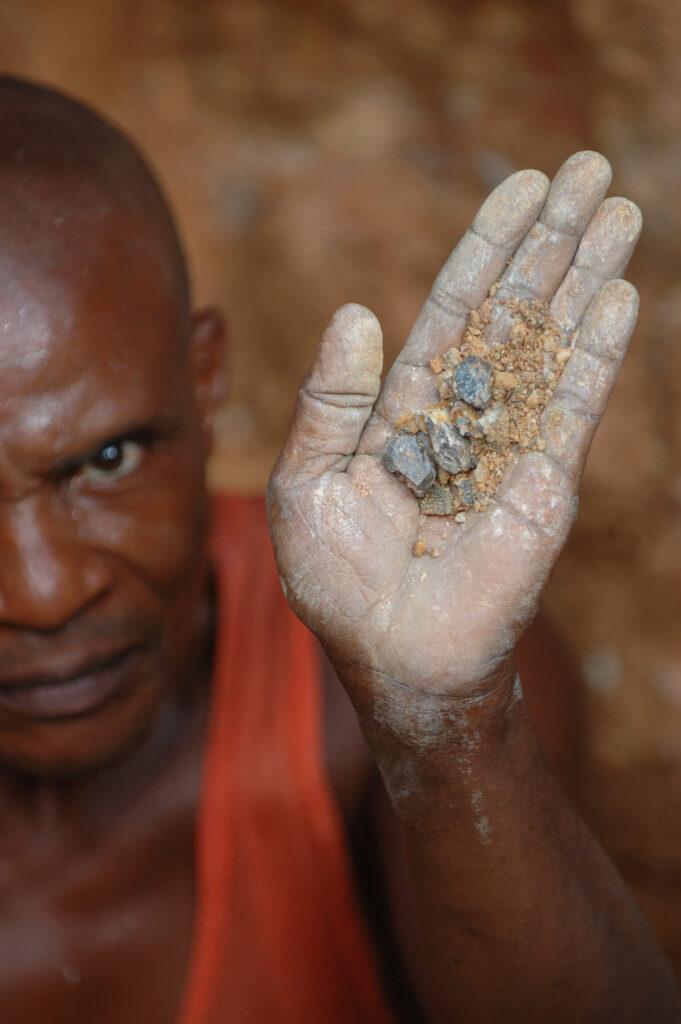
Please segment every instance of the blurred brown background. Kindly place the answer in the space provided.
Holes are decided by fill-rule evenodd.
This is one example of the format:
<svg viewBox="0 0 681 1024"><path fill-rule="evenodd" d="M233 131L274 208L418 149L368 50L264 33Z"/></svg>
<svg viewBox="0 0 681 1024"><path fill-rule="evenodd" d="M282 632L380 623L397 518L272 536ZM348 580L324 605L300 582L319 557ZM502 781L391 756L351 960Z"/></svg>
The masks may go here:
<svg viewBox="0 0 681 1024"><path fill-rule="evenodd" d="M295 390L329 313L343 301L363 301L381 317L390 359L402 342L439 266L489 188L515 168L534 165L550 173L576 148L603 150L615 167L614 192L629 194L643 208L646 232L630 274L642 293L642 322L588 466L578 524L549 589L547 609L583 670L587 690L590 739L589 795L595 827L626 876L677 964L681 968L681 471L681 120L680 6L673 0L572 0L568 2L460 2L433 0L7 0L0 4L0 68L62 86L116 118L139 140L166 182L190 252L198 298L227 310L230 328L230 398L220 418L220 442L213 469L216 482L249 491L262 488L285 431Z"/></svg>

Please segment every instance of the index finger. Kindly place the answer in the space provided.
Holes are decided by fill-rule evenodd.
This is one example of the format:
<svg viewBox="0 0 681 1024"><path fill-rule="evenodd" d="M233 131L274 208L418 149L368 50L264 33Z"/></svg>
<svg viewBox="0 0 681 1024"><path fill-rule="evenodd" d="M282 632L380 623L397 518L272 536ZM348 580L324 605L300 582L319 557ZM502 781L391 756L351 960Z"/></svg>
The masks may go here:
<svg viewBox="0 0 681 1024"><path fill-rule="evenodd" d="M494 190L482 205L469 229L455 248L439 273L402 351L388 374L360 445L360 452L371 452L381 447L386 428L379 421L395 422L406 406L420 408L438 401L434 377L428 365L430 358L457 342L465 330L470 312L480 305L535 221L544 204L550 182L544 173L534 170L523 170L511 175ZM379 419L378 430L373 429Z"/></svg>

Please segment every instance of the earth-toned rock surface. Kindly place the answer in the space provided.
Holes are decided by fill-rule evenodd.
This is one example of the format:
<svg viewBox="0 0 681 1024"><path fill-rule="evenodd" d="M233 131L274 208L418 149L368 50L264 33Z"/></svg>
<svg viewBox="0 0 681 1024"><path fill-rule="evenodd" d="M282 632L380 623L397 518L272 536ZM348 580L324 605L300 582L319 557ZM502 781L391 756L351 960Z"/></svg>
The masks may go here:
<svg viewBox="0 0 681 1024"><path fill-rule="evenodd" d="M327 317L342 301L360 301L374 309L383 324L389 360L396 354L438 268L488 190L515 167L536 166L552 174L567 154L584 147L603 150L615 167L614 193L629 194L644 209L644 236L629 274L642 293L642 321L587 467L579 521L549 589L546 607L583 670L589 696L591 819L619 864L677 965L681 966L681 592L681 115L680 6L671 0L575 0L554 4L417 0L201 0L144 0L136 5L110 0L26 0L0 6L0 67L68 88L116 118L144 143L179 213L200 301L220 304L229 314L231 396L220 417L220 441L212 469L216 482L251 491L262 488L288 423L294 393Z"/></svg>

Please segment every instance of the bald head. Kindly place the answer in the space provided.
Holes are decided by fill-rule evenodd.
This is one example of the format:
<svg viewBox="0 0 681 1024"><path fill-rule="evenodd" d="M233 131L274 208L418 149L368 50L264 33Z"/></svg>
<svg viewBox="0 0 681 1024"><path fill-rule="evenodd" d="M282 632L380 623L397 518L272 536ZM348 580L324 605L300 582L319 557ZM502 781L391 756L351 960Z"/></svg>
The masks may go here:
<svg viewBox="0 0 681 1024"><path fill-rule="evenodd" d="M191 311L182 254L169 210L145 162L127 140L87 108L47 89L0 77L0 764L51 777L87 771L120 755L151 726L160 709L196 677L197 650L204 648L207 592L207 499L204 468L210 445L213 414L221 392L221 320L212 310Z"/></svg>
<svg viewBox="0 0 681 1024"><path fill-rule="evenodd" d="M126 262L132 273L139 269L157 276L181 315L189 311L189 290L185 262L173 219L157 182L137 150L128 139L89 108L53 90L14 78L0 75L0 261L20 259L39 270L58 269L91 272L97 260L97 243L105 238L110 254Z"/></svg>

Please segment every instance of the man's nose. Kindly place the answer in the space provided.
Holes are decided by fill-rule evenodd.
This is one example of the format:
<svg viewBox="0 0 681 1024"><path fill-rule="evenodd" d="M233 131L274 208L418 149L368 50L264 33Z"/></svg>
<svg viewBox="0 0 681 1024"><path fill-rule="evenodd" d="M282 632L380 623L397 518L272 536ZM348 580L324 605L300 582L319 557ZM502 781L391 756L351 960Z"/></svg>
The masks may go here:
<svg viewBox="0 0 681 1024"><path fill-rule="evenodd" d="M64 509L55 509L54 500L44 496L33 496L11 505L0 507L0 625L12 625L35 630L49 630L61 627L106 593L109 582L106 567L98 554L90 550L80 537L78 526Z"/></svg>

